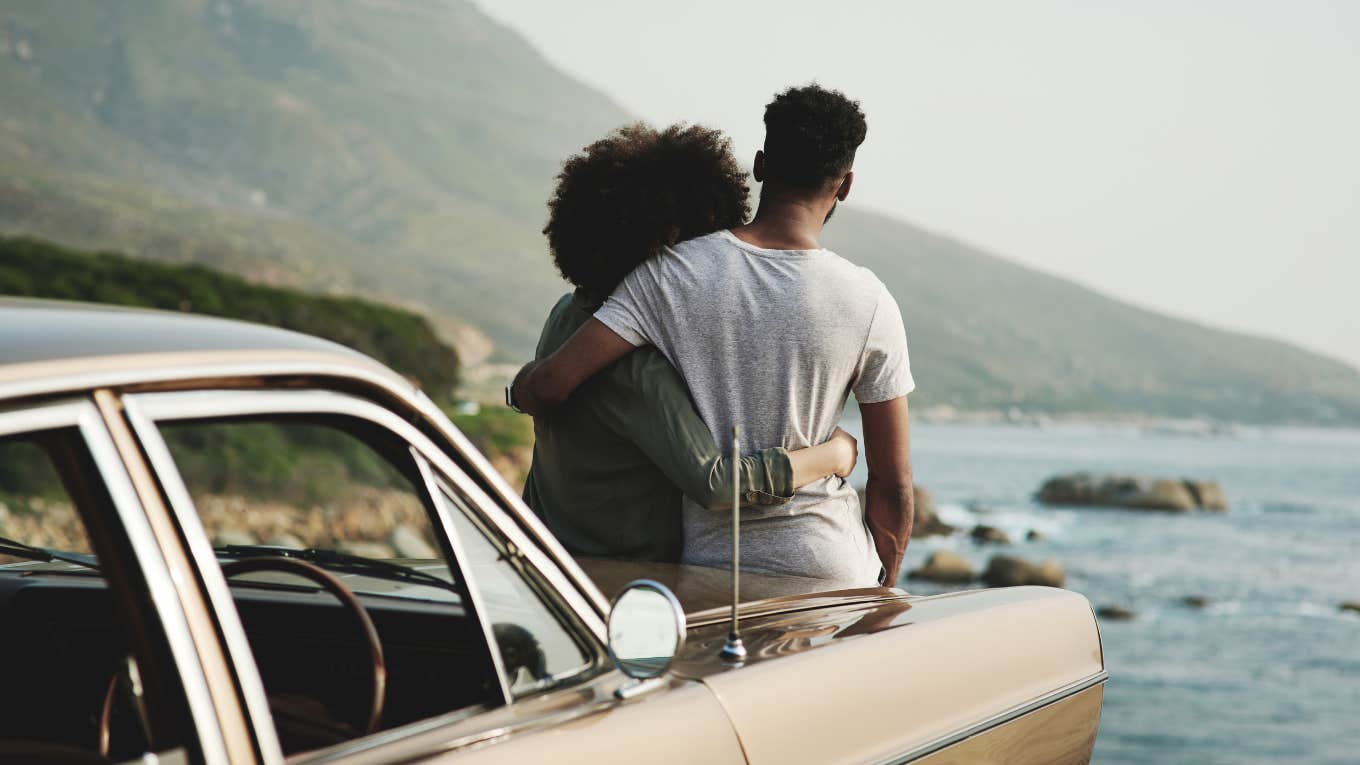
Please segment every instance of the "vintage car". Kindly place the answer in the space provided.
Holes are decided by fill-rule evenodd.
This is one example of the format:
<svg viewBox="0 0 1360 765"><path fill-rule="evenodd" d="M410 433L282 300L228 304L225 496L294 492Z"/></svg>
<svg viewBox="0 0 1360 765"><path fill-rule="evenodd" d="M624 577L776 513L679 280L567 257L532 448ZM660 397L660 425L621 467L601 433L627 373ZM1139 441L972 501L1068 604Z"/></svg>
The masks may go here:
<svg viewBox="0 0 1360 765"><path fill-rule="evenodd" d="M1029 587L916 597L896 588L827 591L814 580L741 575L738 610L728 570L573 559L439 409L406 379L343 346L273 328L187 315L0 299L0 653L5 681L0 698L0 762L384 763L437 762L856 763L1076 763L1090 759L1106 680L1097 627L1087 600L1071 591ZM745 653L723 655L736 612Z"/></svg>

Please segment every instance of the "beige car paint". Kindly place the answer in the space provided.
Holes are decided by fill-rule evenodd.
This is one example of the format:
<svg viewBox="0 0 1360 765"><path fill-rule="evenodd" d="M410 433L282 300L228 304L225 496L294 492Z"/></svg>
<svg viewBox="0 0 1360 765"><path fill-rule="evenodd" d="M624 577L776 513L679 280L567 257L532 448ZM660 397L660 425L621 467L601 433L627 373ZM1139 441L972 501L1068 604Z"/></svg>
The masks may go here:
<svg viewBox="0 0 1360 765"><path fill-rule="evenodd" d="M1089 762L1095 742L1103 698L1103 686L1096 686L942 750L914 761L919 765L1083 765Z"/></svg>
<svg viewBox="0 0 1360 765"><path fill-rule="evenodd" d="M206 604L197 591L197 580L164 504L155 480L142 458L131 432L122 417L117 398L106 389L93 391L94 400L126 468L170 573L211 697L228 759L232 763L257 763L254 739L237 695L234 676L216 632L216 624Z"/></svg>
<svg viewBox="0 0 1360 765"><path fill-rule="evenodd" d="M732 720L751 763L872 763L892 760L903 753L919 750L970 726L1020 708L1063 688L1104 676L1099 639L1088 602L1078 594L1047 588L1017 588L909 600L894 608L884 603L866 609L859 618L878 623L851 637L833 638L847 630L833 618L819 622L817 612L789 616L778 626L753 619L747 638L748 647L767 655L745 667L704 675L703 682L713 690ZM806 647L765 649L749 635L764 626L784 631L786 640L802 642ZM721 626L700 629L691 638L692 650L719 643ZM677 673L695 672L688 652ZM942 613L930 614L937 602Z"/></svg>

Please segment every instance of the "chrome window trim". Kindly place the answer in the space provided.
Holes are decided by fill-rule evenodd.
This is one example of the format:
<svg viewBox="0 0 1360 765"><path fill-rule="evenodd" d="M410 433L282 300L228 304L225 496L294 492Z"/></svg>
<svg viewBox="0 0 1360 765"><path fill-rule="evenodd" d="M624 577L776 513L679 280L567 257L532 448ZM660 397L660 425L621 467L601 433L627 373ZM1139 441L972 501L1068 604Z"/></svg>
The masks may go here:
<svg viewBox="0 0 1360 765"><path fill-rule="evenodd" d="M447 509L438 497L440 491L429 464L415 448L411 447L410 451L420 473L423 485L440 525L449 541L460 574L479 622L483 636L489 647L503 704L508 705L514 700L509 684L502 654L491 625L489 613L485 609L471 564Z"/></svg>
<svg viewBox="0 0 1360 765"><path fill-rule="evenodd" d="M521 578L530 591L542 599L547 585L532 566L524 566L517 548L503 539L496 537L492 527L485 523L483 518L471 517L467 521L479 530L498 554L507 558L515 575ZM579 623L574 627L563 625L563 629L577 637L578 646L583 652L583 663L550 676L549 680L554 683L584 675L600 667L612 667L607 646L597 644L581 645L579 631L584 626ZM454 498L458 492L449 482L436 476L434 482L438 493L446 495L459 506L466 506L476 515L475 505L467 500ZM527 698L543 693L545 690L538 690L521 697L515 697L511 691L512 701L516 698ZM570 619L570 614L557 613L553 616L560 622L563 618ZM551 603L543 602L544 607L551 612L555 610Z"/></svg>
<svg viewBox="0 0 1360 765"><path fill-rule="evenodd" d="M1050 705L1059 702L1107 681L1108 673L1103 670L1096 673L970 725L894 756L873 761L874 765L901 765L939 751Z"/></svg>
<svg viewBox="0 0 1360 765"><path fill-rule="evenodd" d="M537 516L525 506L521 498L432 401L416 388L372 360L308 352L248 351L222 351L209 361L195 358L194 363L153 358L145 361L123 357L103 357L125 364L111 370L85 371L100 358L82 359L82 371L58 373L46 371L50 367L64 368L64 362L36 362L28 366L44 374L13 380L0 380L0 400L116 386L229 378L292 377L323 377L358 382L394 397L413 408L472 465L507 507L512 508L516 522L529 529L537 544L552 559L557 569L574 584L577 594L592 606L602 640L610 602Z"/></svg>
<svg viewBox="0 0 1360 765"><path fill-rule="evenodd" d="M287 390L253 390L215 389L131 394L123 398L137 400L148 417L155 421L268 414L334 413L367 419L392 431L414 447L442 474L450 477L456 487L466 495L486 521L509 539L549 583L602 646L606 639L605 623L599 614L608 612L607 602L601 611L594 608L598 591L592 583L584 594L572 576L542 550L537 540L531 539L506 512L464 473L443 450L411 424L380 405L352 395L321 389ZM476 456L476 450L459 433L456 445ZM572 562L582 578L587 576ZM503 481L486 465L497 481Z"/></svg>
<svg viewBox="0 0 1360 765"><path fill-rule="evenodd" d="M50 404L0 413L0 434L5 436L28 432L74 427L78 430L103 481L147 585L149 595L169 644L172 660L179 674L204 760L211 765L228 763L226 744L217 725L215 709L187 622L181 609L168 566L161 554L136 492L111 436L96 406L87 399L76 402Z"/></svg>
<svg viewBox="0 0 1360 765"><path fill-rule="evenodd" d="M241 691L263 763L283 763L284 757L270 713L265 689L225 578L222 574L196 509L174 461L157 427L146 415L137 396L125 396L123 400L123 411L144 451L150 466L164 492L175 519L183 529L188 551L202 579L214 616L219 622L234 674Z"/></svg>

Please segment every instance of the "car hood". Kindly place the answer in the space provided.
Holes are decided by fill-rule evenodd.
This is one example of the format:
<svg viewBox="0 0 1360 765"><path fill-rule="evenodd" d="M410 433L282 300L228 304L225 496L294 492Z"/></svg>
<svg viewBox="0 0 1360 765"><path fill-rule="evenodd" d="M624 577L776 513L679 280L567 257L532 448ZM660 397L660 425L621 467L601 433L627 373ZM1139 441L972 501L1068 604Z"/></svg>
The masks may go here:
<svg viewBox="0 0 1360 765"><path fill-rule="evenodd" d="M582 558L577 561L605 594L616 595L632 580L647 579L661 583L675 593L683 608L690 629L730 619L732 596L732 573L727 569L653 562ZM740 578L741 616L745 618L846 605L900 600L908 596L905 591L890 587L840 588L834 583L819 579L791 576L772 576L742 571Z"/></svg>

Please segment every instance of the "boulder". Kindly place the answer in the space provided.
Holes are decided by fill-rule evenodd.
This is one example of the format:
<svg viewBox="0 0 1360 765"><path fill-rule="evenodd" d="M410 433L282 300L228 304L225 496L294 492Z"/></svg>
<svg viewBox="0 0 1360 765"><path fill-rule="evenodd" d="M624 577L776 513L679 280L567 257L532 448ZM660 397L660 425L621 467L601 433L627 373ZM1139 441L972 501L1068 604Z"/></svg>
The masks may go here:
<svg viewBox="0 0 1360 765"><path fill-rule="evenodd" d="M1033 542L1046 540L1046 535L1035 529L1030 529L1026 534L1026 540Z"/></svg>
<svg viewBox="0 0 1360 765"><path fill-rule="evenodd" d="M1047 560L1039 564L1035 564L1017 557L1002 555L994 555L990 560L986 569L982 575L982 579L988 586L995 587L1021 586L1030 585L1061 587L1065 582L1065 570L1057 561Z"/></svg>
<svg viewBox="0 0 1360 765"><path fill-rule="evenodd" d="M1065 568L1055 560L1047 559L1035 566L1031 573L1028 584L1040 586L1061 587L1065 586Z"/></svg>
<svg viewBox="0 0 1360 765"><path fill-rule="evenodd" d="M985 544L989 543L994 544L1010 544L1011 541L1008 535L1002 530L992 526L986 525L979 525L974 527L970 533L971 538L976 542Z"/></svg>
<svg viewBox="0 0 1360 765"><path fill-rule="evenodd" d="M919 538L952 534L954 527L940 520L936 511L934 500L930 492L919 486L913 485L914 501L914 516L911 537Z"/></svg>
<svg viewBox="0 0 1360 765"><path fill-rule="evenodd" d="M970 582L976 578L976 573L967 560L949 550L937 550L932 553L921 568L909 572L909 578L945 583L957 583Z"/></svg>
<svg viewBox="0 0 1360 765"><path fill-rule="evenodd" d="M1219 512L1228 510L1226 497L1220 485L1213 481L1199 481L1186 479L1184 483L1194 499L1198 507L1205 510Z"/></svg>
<svg viewBox="0 0 1360 765"><path fill-rule="evenodd" d="M1176 512L1183 512L1195 509L1197 505L1193 496L1183 481L1167 479L1156 479L1149 482L1140 480L1139 488L1131 493L1121 493L1112 499L1120 506L1138 509L1161 510Z"/></svg>
<svg viewBox="0 0 1360 765"><path fill-rule="evenodd" d="M1360 613L1360 600L1355 601L1347 601L1340 604L1340 610L1343 612L1349 612Z"/></svg>
<svg viewBox="0 0 1360 765"><path fill-rule="evenodd" d="M1113 621L1128 621L1136 618L1136 613L1129 609L1119 606L1108 606L1100 606L1096 611L1097 617L1104 620Z"/></svg>
<svg viewBox="0 0 1360 765"><path fill-rule="evenodd" d="M403 524L394 528L388 540L389 545L396 553L398 557L414 559L436 559L440 557L438 553L414 527Z"/></svg>
<svg viewBox="0 0 1360 765"><path fill-rule="evenodd" d="M1182 604L1191 608L1202 609L1208 606L1210 602L1209 597L1198 595L1190 595L1182 598Z"/></svg>
<svg viewBox="0 0 1360 765"><path fill-rule="evenodd" d="M1226 501L1221 488L1216 483L1176 479L1082 473L1076 473L1051 477L1041 487L1036 496L1039 501L1051 505L1076 505L1184 512L1198 508L1221 510L1226 508Z"/></svg>

